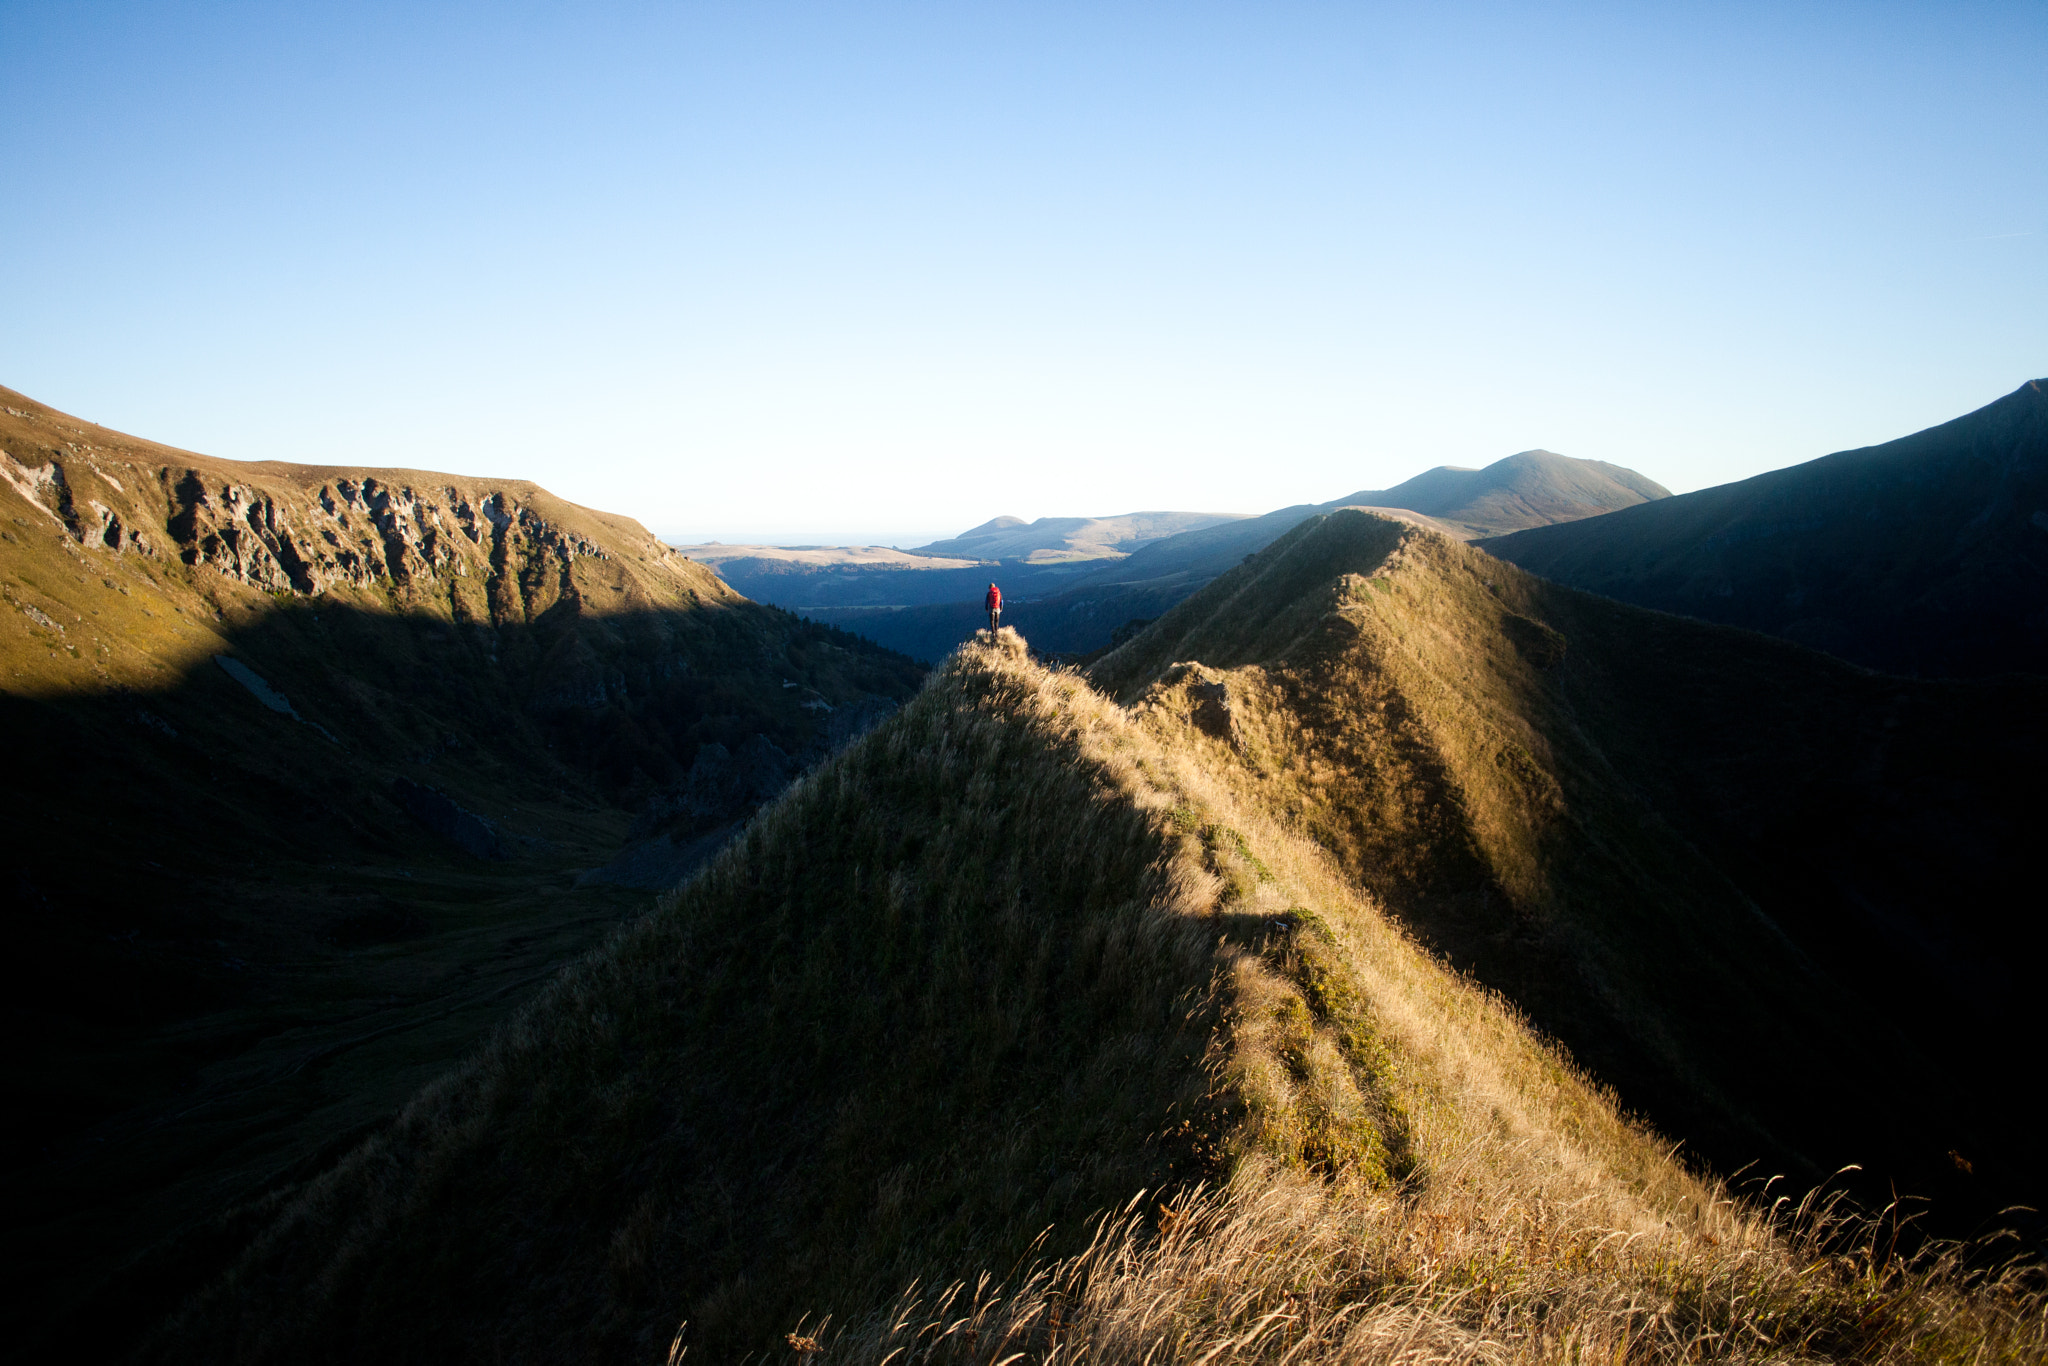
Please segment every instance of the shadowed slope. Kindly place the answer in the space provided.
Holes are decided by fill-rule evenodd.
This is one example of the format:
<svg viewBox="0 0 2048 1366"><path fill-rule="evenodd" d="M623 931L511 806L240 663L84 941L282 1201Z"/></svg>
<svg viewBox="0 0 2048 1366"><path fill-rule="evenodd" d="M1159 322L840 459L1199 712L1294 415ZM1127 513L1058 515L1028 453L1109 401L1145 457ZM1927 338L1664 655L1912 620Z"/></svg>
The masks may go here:
<svg viewBox="0 0 2048 1366"><path fill-rule="evenodd" d="M2048 671L2048 383L2036 380L1978 411L1904 438L1631 509L1594 521L1528 530L1486 542L1486 550L1553 580L1630 602L1777 634L1876 668L1936 676L1980 676L2005 670Z"/></svg>
<svg viewBox="0 0 2048 1366"><path fill-rule="evenodd" d="M1487 997L1433 966L1302 846L1182 757L1170 736L1135 724L1072 677L1036 669L1007 634L995 648L969 646L913 705L793 789L698 880L556 984L467 1067L421 1094L395 1125L314 1185L162 1342L163 1356L215 1360L590 1360L659 1352L683 1319L690 1349L721 1359L774 1346L804 1310L859 1317L912 1283L1015 1264L1050 1224L1052 1252L1080 1247L1089 1215L1200 1177L1290 1174L1362 1193L1425 1178L1416 1160L1488 1138L1499 1145L1466 1166L1634 1230L1717 1221L1710 1195Z"/></svg>
<svg viewBox="0 0 2048 1366"><path fill-rule="evenodd" d="M1874 676L1782 641L1629 608L1555 586L1429 533L1351 511L1309 523L1184 603L1094 668L1096 681L1223 733L1247 784L1296 820L1433 944L1517 1001L1626 1098L1728 1170L1756 1160L1810 1182L1851 1161L1938 1199L1938 1214L1953 1229L2041 1190L2028 1101L1999 1080L2025 1065L2025 989L2002 962L2041 950L2039 927L2018 911L2030 872L2025 820L1997 800L2002 765L2048 760L2037 684L1940 685Z"/></svg>
<svg viewBox="0 0 2048 1366"><path fill-rule="evenodd" d="M1224 1101L1204 1060L1218 1022L1215 936L1170 872L1161 821L1127 803L1076 750L1071 723L1001 668L958 666L895 720L794 789L695 884L556 985L468 1068L422 1095L392 1129L311 1190L182 1334L208 1359L551 1360L657 1356L685 1317L694 1349L721 1358L769 1346L802 1308L876 1302L917 1276L1013 1262L1049 1224L1070 1244L1084 1214L1206 1165Z"/></svg>

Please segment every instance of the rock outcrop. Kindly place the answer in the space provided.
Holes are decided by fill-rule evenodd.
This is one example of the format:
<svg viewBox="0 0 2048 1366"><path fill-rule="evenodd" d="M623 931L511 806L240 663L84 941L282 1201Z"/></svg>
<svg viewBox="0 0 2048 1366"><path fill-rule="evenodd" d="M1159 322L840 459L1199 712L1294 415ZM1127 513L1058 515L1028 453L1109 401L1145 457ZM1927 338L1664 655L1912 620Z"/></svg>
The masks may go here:
<svg viewBox="0 0 2048 1366"><path fill-rule="evenodd" d="M421 472L221 461L86 428L55 410L10 408L0 438L0 479L81 550L176 560L267 592L312 598L341 588L445 595L454 580L483 587L476 615L528 619L579 589L571 569L578 561L613 562L623 532L637 558L689 577L682 559L630 521L591 514L522 481L454 480Z"/></svg>

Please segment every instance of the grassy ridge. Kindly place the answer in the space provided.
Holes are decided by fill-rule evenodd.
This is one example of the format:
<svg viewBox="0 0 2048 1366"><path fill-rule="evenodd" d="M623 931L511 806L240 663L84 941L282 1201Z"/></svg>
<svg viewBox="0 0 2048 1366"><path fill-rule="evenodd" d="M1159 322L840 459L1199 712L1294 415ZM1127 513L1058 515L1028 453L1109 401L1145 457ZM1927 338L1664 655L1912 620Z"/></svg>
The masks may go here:
<svg viewBox="0 0 2048 1366"><path fill-rule="evenodd" d="M1740 1357L2027 1360L2044 1346L2040 1291L2024 1275L1975 1280L1951 1259L1901 1260L1871 1231L1807 1214L1773 1223L1692 1174L1491 992L1445 969L1168 706L1126 714L1071 675L1031 665L1011 641L962 651L915 704L773 807L708 874L558 983L469 1066L423 1093L397 1124L324 1177L157 1346L166 1360L610 1360L685 1345L693 1356L783 1355L797 1361L1216 1360L1713 1360Z"/></svg>
<svg viewBox="0 0 2048 1366"><path fill-rule="evenodd" d="M1204 737L1221 771L1310 834L1433 946L1512 998L1639 1107L1729 1171L1754 1161L1811 1182L1852 1161L1873 1169L1869 1193L1881 1197L1888 1182L1936 1198L1937 1217L1955 1232L2041 1191L2026 1110L1997 1079L2025 1063L2024 988L1999 957L2038 951L2040 929L2018 911L2029 870L2025 822L1997 800L2004 764L2045 752L2038 683L1944 684L1886 678L1769 638L1634 609L1546 583L1466 546L1352 511L1308 524L1221 579L1096 666L1093 676L1128 699L1189 719L1204 678L1224 683L1231 697L1232 743Z"/></svg>
<svg viewBox="0 0 2048 1366"><path fill-rule="evenodd" d="M698 1350L718 1357L774 1343L771 1327L816 1304L872 1302L917 1276L1014 1261L1049 1224L1070 1244L1086 1213L1211 1163L1227 1101L1206 1061L1218 1015L1216 942L1165 865L1164 823L1117 800L1035 699L999 670L957 668L894 721L796 788L699 881L551 990L467 1069L419 1098L393 1129L316 1187L182 1333L244 1359L604 1358L660 1350L685 1317Z"/></svg>

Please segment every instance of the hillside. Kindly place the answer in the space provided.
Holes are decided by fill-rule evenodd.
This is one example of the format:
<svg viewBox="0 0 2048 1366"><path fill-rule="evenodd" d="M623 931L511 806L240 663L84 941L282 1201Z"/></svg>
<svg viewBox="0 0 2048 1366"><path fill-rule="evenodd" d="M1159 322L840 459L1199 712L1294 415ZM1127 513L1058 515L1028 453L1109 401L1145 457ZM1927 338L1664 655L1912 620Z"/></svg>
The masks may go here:
<svg viewBox="0 0 2048 1366"><path fill-rule="evenodd" d="M2030 821L2006 802L2003 775L2048 758L2044 686L2037 680L1942 684L1878 676L1774 639L1633 608L1548 583L1446 538L1350 510L1313 520L1209 586L1095 666L1091 677L1124 701L1223 717L1244 783L1308 831L1426 942L1507 996L1641 1111L1726 1171L1755 1161L1804 1183L1859 1162L1874 1193L1895 1187L1934 1197L1943 1225L1964 1230L2008 1204L2042 1202L2032 1108L2004 1080L2029 1067L2031 991L2009 963L2033 961L2048 939L2024 907L2033 870Z"/></svg>
<svg viewBox="0 0 2048 1366"><path fill-rule="evenodd" d="M8 1245L22 1270L8 1314L17 1343L89 1317L106 1333L160 1311L234 1221L384 1119L422 1080L451 1063L547 977L679 879L762 800L913 691L921 671L856 639L741 599L708 570L669 552L632 520L573 506L530 484L422 472L221 461L97 428L7 390L0 425L0 695L11 769L0 811L24 853L7 870L17 1112L4 1152Z"/></svg>
<svg viewBox="0 0 2048 1366"><path fill-rule="evenodd" d="M1905 1259L1877 1225L1833 1224L1811 1204L1772 1219L1673 1158L1672 1144L1636 1121L1481 982L1493 977L1564 1025L1613 1029L1605 1060L1661 1107L1675 1099L1631 1060L1674 1066L1710 1139L1771 1152L1782 1091L1719 1093L1727 1051L1692 1013L1706 987L1735 1041L1793 1025L1822 1031L1759 1069L1859 1058L1861 1017L1829 1018L1845 992L1781 943L1714 861L1664 824L1663 811L1706 829L1662 788L1630 789L1657 727L1612 769L1559 719L1603 689L1633 690L1625 641L1649 632L1650 669L1686 668L1699 641L1732 655L1718 687L1869 680L1810 652L1569 594L1424 530L1351 511L1318 519L1197 595L1097 667L1122 707L1074 673L1039 668L1013 632L964 646L911 704L788 791L700 876L560 979L468 1061L280 1207L225 1276L162 1327L146 1359L226 1361L741 1359L837 1360L1378 1360L2027 1359L2043 1350L2040 1291L2023 1274L1971 1281L1938 1249ZM1865 1107L1938 1112L1951 1093L1910 1053ZM1604 738L1645 723L1643 702Z"/></svg>
<svg viewBox="0 0 2048 1366"><path fill-rule="evenodd" d="M1780 635L1875 668L1931 676L1975 677L2006 671L2048 671L2048 382L2039 379L1968 415L1890 443L1826 456L1797 466L1616 513L1596 522L1527 530L1485 542L1489 551L1546 577L1622 600Z"/></svg>
<svg viewBox="0 0 2048 1366"><path fill-rule="evenodd" d="M1619 466L1530 450L1475 470L1439 467L1385 490L1365 490L1319 505L1299 505L1182 532L1138 546L1129 556L1074 578L1031 579L1004 565L1011 619L1040 651L1082 656L1108 646L1115 631L1133 620L1148 620L1310 517L1356 505L1432 527L1458 539L1494 535L1524 527L1588 518L1669 494L1656 483ZM938 659L975 629L979 593L955 592L950 601L938 598L939 580L909 581L890 574L863 581L858 594L841 595L790 579L748 579L743 590L861 634L917 658ZM909 592L891 593L900 581Z"/></svg>

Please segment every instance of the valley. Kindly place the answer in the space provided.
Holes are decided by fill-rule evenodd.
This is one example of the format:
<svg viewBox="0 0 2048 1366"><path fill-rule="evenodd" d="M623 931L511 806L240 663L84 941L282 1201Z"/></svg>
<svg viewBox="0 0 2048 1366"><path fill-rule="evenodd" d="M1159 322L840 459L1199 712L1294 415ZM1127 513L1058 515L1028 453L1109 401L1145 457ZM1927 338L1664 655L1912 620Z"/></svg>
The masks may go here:
<svg viewBox="0 0 2048 1366"><path fill-rule="evenodd" d="M209 1273L208 1251L460 1057L565 963L588 951L716 848L717 834L914 690L923 671L860 641L744 600L626 519L585 511L517 482L213 460L89 426L10 391L1 421L0 662L8 752L10 1019L20 1041L15 1083L32 1121L10 1129L5 1156L10 1246L39 1248L10 1316L23 1341L90 1318L117 1336L139 1329Z"/></svg>

